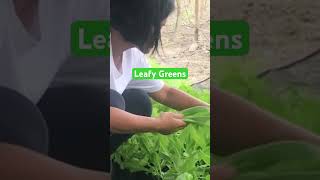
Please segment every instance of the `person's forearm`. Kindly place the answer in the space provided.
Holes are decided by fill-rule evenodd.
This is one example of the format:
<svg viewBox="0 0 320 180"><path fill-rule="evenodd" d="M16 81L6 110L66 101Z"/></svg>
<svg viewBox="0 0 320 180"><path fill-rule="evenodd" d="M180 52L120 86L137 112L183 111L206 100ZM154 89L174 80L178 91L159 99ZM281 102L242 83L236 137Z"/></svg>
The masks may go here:
<svg viewBox="0 0 320 180"><path fill-rule="evenodd" d="M175 88L170 88L172 87L165 86L161 93L152 95L153 98L157 101L167 106L177 110L181 110L196 106L209 106L209 104L186 93L182 91Z"/></svg>
<svg viewBox="0 0 320 180"><path fill-rule="evenodd" d="M320 138L312 133L305 130L286 121L280 119L250 103L240 98L221 91L217 89L213 89L213 100L214 108L213 121L212 125L213 129L214 145L215 153L220 154L228 154L250 147L275 141L282 141L291 140L304 141L317 144L320 144Z"/></svg>
<svg viewBox="0 0 320 180"><path fill-rule="evenodd" d="M155 118L136 115L122 110L117 108L110 107L110 119L111 117L110 126L111 132L116 133L121 133L125 134L130 133L154 132L158 131L157 126L158 128L157 122L158 122Z"/></svg>
<svg viewBox="0 0 320 180"><path fill-rule="evenodd" d="M65 179L72 180L105 180L110 178L107 173L88 170L77 168L55 160L19 146L11 145L3 143L0 143L0 168L1 172L0 175L0 179L21 180L19 179L30 180L44 180L42 179L51 180Z"/></svg>
<svg viewBox="0 0 320 180"><path fill-rule="evenodd" d="M209 104L186 93L180 90L174 88L170 88L168 91L167 97L163 103L177 110L181 110L192 107L197 106L209 106Z"/></svg>

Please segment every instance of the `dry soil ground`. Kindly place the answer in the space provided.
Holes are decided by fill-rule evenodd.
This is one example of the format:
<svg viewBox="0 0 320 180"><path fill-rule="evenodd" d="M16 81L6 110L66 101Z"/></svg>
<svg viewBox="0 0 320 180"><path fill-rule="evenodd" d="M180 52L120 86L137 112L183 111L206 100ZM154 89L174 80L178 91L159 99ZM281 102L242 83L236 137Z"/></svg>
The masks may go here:
<svg viewBox="0 0 320 180"><path fill-rule="evenodd" d="M193 0L180 0L181 4L181 9L179 17L179 22L176 29L177 10L170 16L165 26L162 31L162 44L163 50L160 49L160 53L156 57L157 61L162 65L170 67L185 67L189 69L189 78L190 84L198 82L207 78L210 76L210 55L209 51L210 35L210 0L200 0L201 8L199 27L199 40L196 45L194 40L195 22L195 15L194 11L195 1ZM209 84L207 80L207 82L201 84L201 87L209 88Z"/></svg>

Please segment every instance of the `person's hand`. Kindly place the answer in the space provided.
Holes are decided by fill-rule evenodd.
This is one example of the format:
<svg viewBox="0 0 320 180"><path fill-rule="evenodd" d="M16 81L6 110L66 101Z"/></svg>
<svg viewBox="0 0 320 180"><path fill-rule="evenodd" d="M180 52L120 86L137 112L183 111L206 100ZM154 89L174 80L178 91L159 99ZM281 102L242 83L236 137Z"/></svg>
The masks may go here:
<svg viewBox="0 0 320 180"><path fill-rule="evenodd" d="M183 120L183 116L184 115L175 113L167 112L163 112L165 113L161 113L159 118L156 119L157 123L157 128L159 133L166 134L170 134L185 127L186 125L186 124Z"/></svg>
<svg viewBox="0 0 320 180"><path fill-rule="evenodd" d="M211 180L232 180L232 178L236 175L236 171L231 167L224 165L222 166L215 166L211 168Z"/></svg>

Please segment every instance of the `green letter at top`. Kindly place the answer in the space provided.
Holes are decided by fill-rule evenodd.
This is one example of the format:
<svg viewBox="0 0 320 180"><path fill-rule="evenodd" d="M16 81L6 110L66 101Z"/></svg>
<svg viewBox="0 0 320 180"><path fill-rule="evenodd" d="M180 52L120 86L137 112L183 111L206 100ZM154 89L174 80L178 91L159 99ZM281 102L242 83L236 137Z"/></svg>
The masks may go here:
<svg viewBox="0 0 320 180"><path fill-rule="evenodd" d="M211 51L210 49L211 56L241 56L245 55L249 53L250 34L249 25L246 21L238 20L231 20L227 21L211 21L210 29L211 31Z"/></svg>
<svg viewBox="0 0 320 180"><path fill-rule="evenodd" d="M77 56L101 56L108 57L110 54L110 49L109 45L110 41L110 25L109 21L75 21L71 26L71 49L72 55Z"/></svg>

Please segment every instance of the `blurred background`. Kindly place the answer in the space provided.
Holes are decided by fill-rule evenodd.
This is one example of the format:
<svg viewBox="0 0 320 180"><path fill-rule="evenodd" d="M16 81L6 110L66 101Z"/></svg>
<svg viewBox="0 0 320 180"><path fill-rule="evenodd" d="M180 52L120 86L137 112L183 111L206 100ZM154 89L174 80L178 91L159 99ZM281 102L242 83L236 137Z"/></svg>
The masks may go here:
<svg viewBox="0 0 320 180"><path fill-rule="evenodd" d="M246 20L250 26L250 52L247 56L237 57L213 57L213 73L215 85L225 90L230 91L285 119L300 125L320 134L320 123L318 119L320 115L319 111L320 103L319 97L320 93L320 18L320 1L306 0L261 0L257 1L251 0L213 0L211 3L211 20L217 20L240 19Z"/></svg>

